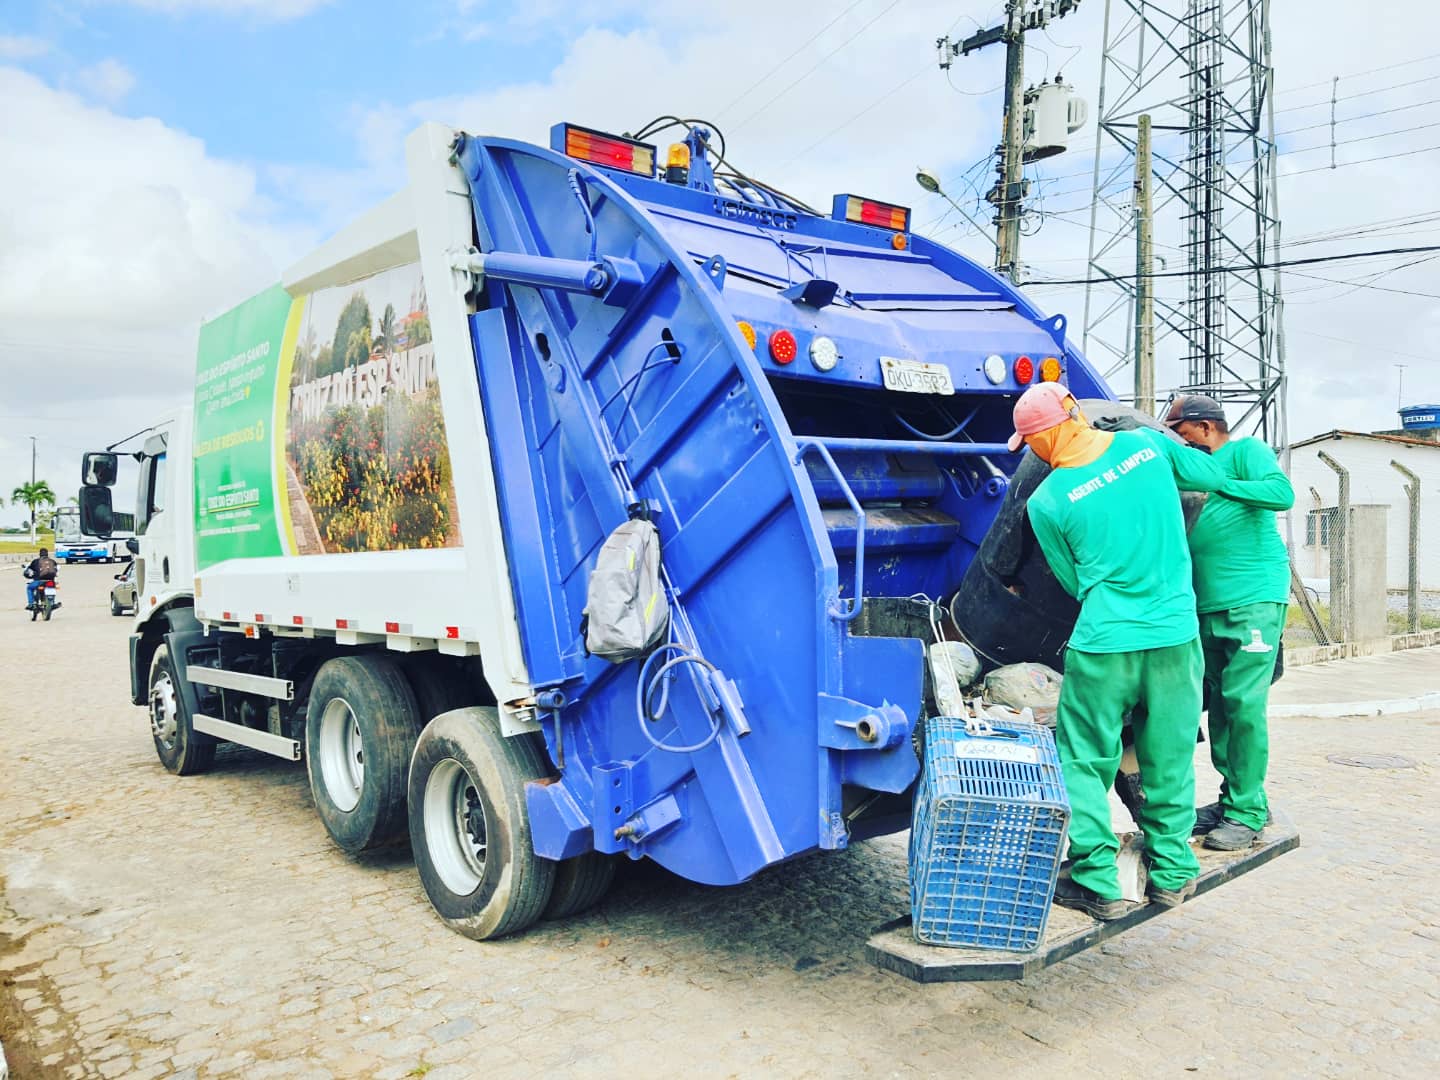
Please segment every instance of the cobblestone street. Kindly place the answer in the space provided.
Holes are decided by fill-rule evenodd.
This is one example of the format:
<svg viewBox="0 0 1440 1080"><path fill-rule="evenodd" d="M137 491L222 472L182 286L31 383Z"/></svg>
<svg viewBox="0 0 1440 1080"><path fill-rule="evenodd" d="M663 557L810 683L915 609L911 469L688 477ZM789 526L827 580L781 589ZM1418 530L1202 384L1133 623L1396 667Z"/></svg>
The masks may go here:
<svg viewBox="0 0 1440 1080"><path fill-rule="evenodd" d="M729 1076L1016 1076L1023 1077L1436 1075L1440 1070L1440 861L1436 858L1440 713L1347 720L1274 720L1270 793L1301 830L1302 849L1180 909L1019 983L919 986L867 965L862 948L872 927L906 910L904 835L785 865L733 890L696 887L646 865L629 865L598 910L503 941L477 944L447 931L430 911L407 851L354 860L332 846L312 809L304 768L231 746L208 776L173 778L155 759L144 711L127 703L126 641L130 620L108 614L109 567L64 569L64 606L50 623L29 623L18 573L0 590L5 690L0 700L0 1035L16 1077L270 1077ZM1331 763L1327 754L1401 754L1416 767L1373 769ZM1200 747L1201 801L1213 799L1214 775Z"/></svg>

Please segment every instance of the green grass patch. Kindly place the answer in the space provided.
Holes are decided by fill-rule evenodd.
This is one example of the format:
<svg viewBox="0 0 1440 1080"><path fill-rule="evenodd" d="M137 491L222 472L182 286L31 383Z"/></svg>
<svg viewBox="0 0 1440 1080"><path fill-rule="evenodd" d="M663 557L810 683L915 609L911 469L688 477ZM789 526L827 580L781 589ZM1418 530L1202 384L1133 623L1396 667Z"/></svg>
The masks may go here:
<svg viewBox="0 0 1440 1080"><path fill-rule="evenodd" d="M53 533L45 532L38 532L36 541L33 545L27 537L11 536L0 536L0 553L34 553L42 546L53 552L54 548L54 538Z"/></svg>

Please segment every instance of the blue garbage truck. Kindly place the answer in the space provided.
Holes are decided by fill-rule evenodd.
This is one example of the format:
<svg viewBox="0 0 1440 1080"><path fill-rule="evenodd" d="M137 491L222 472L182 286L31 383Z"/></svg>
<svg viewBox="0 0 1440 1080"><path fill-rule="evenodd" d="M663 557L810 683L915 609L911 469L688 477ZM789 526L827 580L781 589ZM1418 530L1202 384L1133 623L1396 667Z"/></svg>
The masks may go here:
<svg viewBox="0 0 1440 1080"><path fill-rule="evenodd" d="M666 118L671 144L559 123L546 146L425 125L407 140L407 186L286 271L279 284L201 327L193 407L157 424L140 447L138 615L130 640L131 700L146 707L159 760L182 775L211 768L217 743L234 742L306 764L318 813L334 842L349 852L409 839L427 895L446 924L475 938L493 938L596 902L621 856L650 859L695 882L733 886L786 859L908 827L927 695L925 648L1002 509L1021 458L1005 448L1014 398L1037 381L1060 381L1081 399L1113 396L1066 336L1067 323L973 260L913 232L910 209L842 191L821 211L731 167L706 124ZM630 655L594 652L600 578L649 601L628 614L646 632ZM107 455L87 455L81 504L93 529L111 512ZM601 554L626 528L642 541L622 564ZM997 604L1025 602L1021 589L1000 587Z"/></svg>

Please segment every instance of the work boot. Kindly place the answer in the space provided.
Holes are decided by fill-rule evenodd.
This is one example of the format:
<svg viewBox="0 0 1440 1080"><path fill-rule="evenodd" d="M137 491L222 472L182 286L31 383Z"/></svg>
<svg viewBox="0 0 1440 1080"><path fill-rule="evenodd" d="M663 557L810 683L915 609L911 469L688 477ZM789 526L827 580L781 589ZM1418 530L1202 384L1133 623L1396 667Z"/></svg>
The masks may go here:
<svg viewBox="0 0 1440 1080"><path fill-rule="evenodd" d="M1218 827L1224 819L1224 812L1221 803L1217 802L1196 809L1196 823L1192 831L1192 836L1198 836L1206 834ZM1267 807L1266 826L1273 824L1273 815Z"/></svg>
<svg viewBox="0 0 1440 1080"><path fill-rule="evenodd" d="M1176 889L1166 889L1156 884L1153 880L1148 884L1146 892L1147 896L1151 902L1166 908L1175 908L1194 895L1197 887L1197 879L1193 878Z"/></svg>
<svg viewBox="0 0 1440 1080"><path fill-rule="evenodd" d="M1122 899L1107 899L1090 889L1068 878L1062 878L1057 881L1054 900L1056 904L1081 911L1101 921L1112 921L1123 917L1136 909L1138 905Z"/></svg>
<svg viewBox="0 0 1440 1080"><path fill-rule="evenodd" d="M1199 836L1208 833L1220 824L1224 816L1221 804L1217 802L1197 808L1195 825L1192 831L1192 836Z"/></svg>
<svg viewBox="0 0 1440 1080"><path fill-rule="evenodd" d="M1219 824L1205 835L1204 846L1209 849L1225 851L1238 851L1247 849L1259 840L1261 832L1228 818L1223 818Z"/></svg>

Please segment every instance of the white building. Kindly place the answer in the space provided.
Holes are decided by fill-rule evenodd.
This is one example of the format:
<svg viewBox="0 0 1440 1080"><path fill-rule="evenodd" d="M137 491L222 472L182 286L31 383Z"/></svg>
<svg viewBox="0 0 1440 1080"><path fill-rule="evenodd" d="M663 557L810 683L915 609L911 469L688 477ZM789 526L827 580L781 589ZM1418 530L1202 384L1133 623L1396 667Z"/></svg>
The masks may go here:
<svg viewBox="0 0 1440 1080"><path fill-rule="evenodd" d="M1329 517L1324 511L1337 506L1339 476L1317 456L1322 451L1350 472L1350 503L1386 506L1386 582L1390 589L1406 589L1408 582L1409 505L1405 489L1408 481L1390 462L1395 461L1420 477L1419 585L1424 590L1440 590L1440 442L1405 435L1334 430L1296 443L1290 446L1290 473L1296 497L1291 522L1296 563L1303 578L1329 578Z"/></svg>

